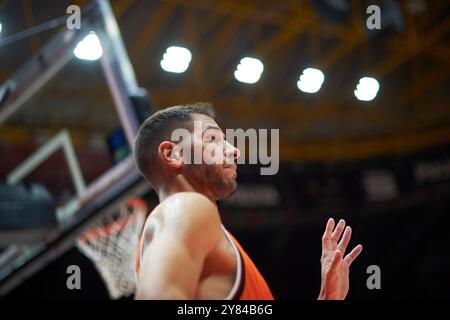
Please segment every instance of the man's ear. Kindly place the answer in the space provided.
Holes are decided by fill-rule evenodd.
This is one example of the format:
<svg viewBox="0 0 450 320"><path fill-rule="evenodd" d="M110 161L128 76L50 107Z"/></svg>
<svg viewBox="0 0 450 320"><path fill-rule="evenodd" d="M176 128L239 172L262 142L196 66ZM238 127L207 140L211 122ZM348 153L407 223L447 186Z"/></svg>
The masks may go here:
<svg viewBox="0 0 450 320"><path fill-rule="evenodd" d="M174 168L181 168L183 164L183 157L182 148L177 147L177 144L174 143L169 141L165 141L161 142L158 148L158 152L160 157L163 162L170 166Z"/></svg>

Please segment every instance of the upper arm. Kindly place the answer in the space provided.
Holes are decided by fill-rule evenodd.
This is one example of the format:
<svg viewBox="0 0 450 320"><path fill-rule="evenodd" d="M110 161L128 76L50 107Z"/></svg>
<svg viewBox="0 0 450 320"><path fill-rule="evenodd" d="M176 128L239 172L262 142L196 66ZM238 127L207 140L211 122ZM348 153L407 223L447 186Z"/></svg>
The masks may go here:
<svg viewBox="0 0 450 320"><path fill-rule="evenodd" d="M162 227L149 245L144 247L141 267L139 272L136 297L140 299L161 299L165 298L170 299L180 298L190 299L194 298L205 258L218 245L221 235L220 219L217 209L212 202L202 195L188 192L176 194L167 199L164 205L164 223Z"/></svg>

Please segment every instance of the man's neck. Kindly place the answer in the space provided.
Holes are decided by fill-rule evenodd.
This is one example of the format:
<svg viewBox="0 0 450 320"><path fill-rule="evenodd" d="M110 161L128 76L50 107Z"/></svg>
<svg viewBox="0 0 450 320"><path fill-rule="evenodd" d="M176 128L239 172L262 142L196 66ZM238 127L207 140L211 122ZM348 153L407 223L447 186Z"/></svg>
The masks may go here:
<svg viewBox="0 0 450 320"><path fill-rule="evenodd" d="M178 179L174 179L174 181L170 183L166 184L162 186L156 190L160 203L162 202L170 196L176 193L183 192L197 192L202 194L209 199L217 206L216 199L212 195L207 192L203 192L195 188L187 181L184 178L180 177Z"/></svg>

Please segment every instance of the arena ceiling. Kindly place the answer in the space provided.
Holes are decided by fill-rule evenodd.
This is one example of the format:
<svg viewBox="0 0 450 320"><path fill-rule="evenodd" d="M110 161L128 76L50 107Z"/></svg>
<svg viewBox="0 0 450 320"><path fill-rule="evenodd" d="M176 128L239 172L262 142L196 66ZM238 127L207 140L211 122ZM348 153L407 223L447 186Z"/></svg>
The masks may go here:
<svg viewBox="0 0 450 320"><path fill-rule="evenodd" d="M343 1L248 0L244 1L182 0L111 0L139 85L148 89L153 104L158 108L197 101L210 101L216 106L219 121L224 128L279 128L282 160L330 160L349 159L388 153L400 153L431 145L450 142L450 1ZM113 115L112 101L98 63L86 63L75 59L31 101L29 106L0 129L2 135L24 142L34 136L33 130L62 123L82 136L94 131L111 131L118 123ZM84 7L89 1L10 0L0 2L0 18L4 28L0 37L17 32L65 14L67 6L74 4ZM60 29L56 29L0 48L0 81L4 81ZM166 48L171 45L183 45L191 50L193 58L188 71L182 74L170 74L161 69L160 61ZM252 56L264 61L264 72L260 81L252 85L236 82L233 73L242 56ZM325 81L319 93L307 94L299 91L296 84L303 69L312 66L325 72ZM374 76L381 84L379 95L373 101L363 102L356 99L352 91L362 76ZM370 4L380 4L383 28L376 32L367 30L365 8Z"/></svg>

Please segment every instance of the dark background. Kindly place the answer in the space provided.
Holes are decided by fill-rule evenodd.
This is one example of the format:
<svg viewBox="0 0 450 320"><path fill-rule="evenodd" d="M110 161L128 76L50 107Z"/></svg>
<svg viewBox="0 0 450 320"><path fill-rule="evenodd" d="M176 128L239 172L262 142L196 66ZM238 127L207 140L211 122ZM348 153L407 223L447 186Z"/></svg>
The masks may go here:
<svg viewBox="0 0 450 320"><path fill-rule="evenodd" d="M450 282L449 270L450 264L448 231L450 202L450 176L441 176L437 181L418 184L414 177L414 167L419 163L441 163L450 160L450 153L447 145L400 157L390 157L340 164L331 167L309 164L303 166L284 164L276 176L259 176L259 167L244 166L238 171L240 187L232 197L236 197L244 189L248 191L238 201L228 200L220 202L220 210L224 224L238 239L258 266L278 299L314 299L318 296L320 285L320 268L321 238L328 217L344 218L354 231L349 248L361 243L364 247L362 254L351 267L349 299L363 299L450 298L447 286ZM11 293L7 298L72 299L107 299L108 295L95 269L87 258L74 248ZM398 195L387 201L369 201L361 179L363 172L385 169L392 173L398 186ZM66 268L72 264L80 265L82 275L82 289L69 291L66 286ZM367 269L372 264L381 268L381 290L369 290L365 284L369 276ZM271 204L260 197L265 192L257 187L274 187L278 195ZM156 204L156 196L152 193L146 197L151 206ZM311 188L310 180L320 183L320 189Z"/></svg>
<svg viewBox="0 0 450 320"><path fill-rule="evenodd" d="M139 84L148 91L154 109L197 101L208 101L214 104L221 128L280 128L280 172L273 176L260 176L258 166L238 166L239 189L231 198L219 204L223 222L245 248L267 280L277 299L315 299L319 295L321 239L328 217L343 218L354 229L350 248L360 243L365 247L351 270L349 299L449 298L450 270L449 238L450 186L450 2L445 0L310 1L248 0L112 0L111 4ZM6 122L0 125L0 184L11 170L63 127L70 132L86 182L90 183L115 164L111 141L120 129L118 117L99 63L74 59ZM73 248L10 293L6 298L53 299L109 299L105 287L90 260ZM85 8L91 0L2 0L0 4L1 39L66 14L66 8L73 3ZM57 152L28 177L27 182L41 183L48 190L57 204L67 201L74 193L62 152ZM31 56L65 26L61 26L0 48L0 83L5 83ZM160 61L167 47L180 44L191 50L193 58L188 70L182 74L167 73L160 68ZM264 72L259 82L253 85L238 83L232 75L242 56L258 57L264 64ZM299 91L296 85L303 68L316 67L325 73L325 81L318 93L311 95ZM374 101L362 102L354 98L353 91L361 76L372 76L380 82L380 90ZM82 274L82 289L69 291L66 286L67 266L79 264ZM381 7L382 29L369 31L366 26L368 4L377 4ZM367 270L371 264L381 268L381 290L367 290ZM156 204L156 196L152 193L145 196L151 210ZM427 178L422 180L416 173L425 165ZM371 189L367 187L367 176L376 173Z"/></svg>

